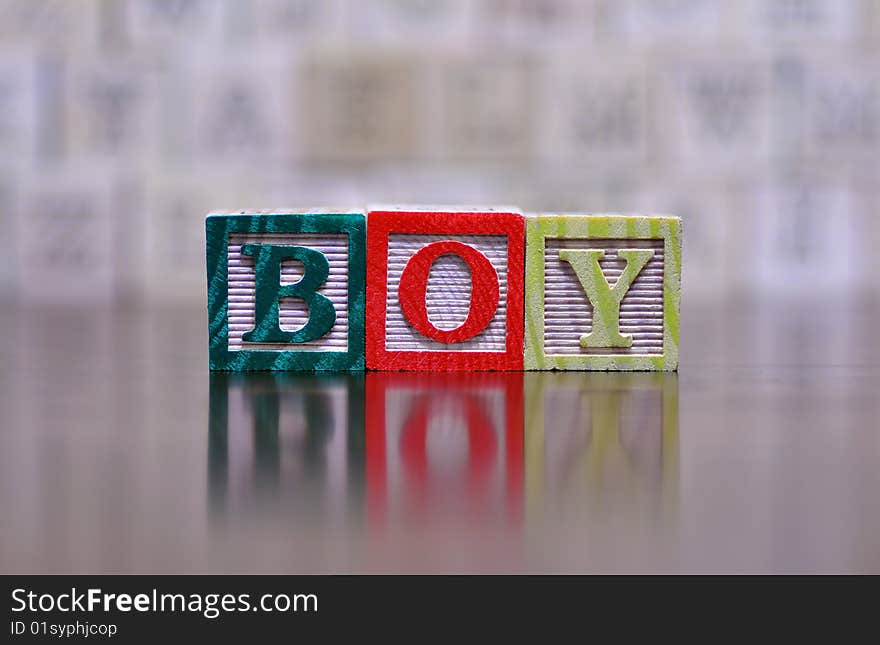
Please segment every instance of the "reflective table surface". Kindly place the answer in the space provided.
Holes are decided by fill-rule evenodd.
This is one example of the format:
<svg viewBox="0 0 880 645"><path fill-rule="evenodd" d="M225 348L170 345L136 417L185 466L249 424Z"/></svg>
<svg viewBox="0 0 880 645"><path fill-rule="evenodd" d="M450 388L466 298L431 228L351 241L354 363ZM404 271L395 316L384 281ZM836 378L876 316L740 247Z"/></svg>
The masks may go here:
<svg viewBox="0 0 880 645"><path fill-rule="evenodd" d="M681 366L678 374L526 373L306 375L208 373L205 311L194 307L58 308L5 303L0 309L0 567L2 573L375 572L880 572L880 346L877 341L878 302L729 302L725 306L684 308L682 319Z"/></svg>

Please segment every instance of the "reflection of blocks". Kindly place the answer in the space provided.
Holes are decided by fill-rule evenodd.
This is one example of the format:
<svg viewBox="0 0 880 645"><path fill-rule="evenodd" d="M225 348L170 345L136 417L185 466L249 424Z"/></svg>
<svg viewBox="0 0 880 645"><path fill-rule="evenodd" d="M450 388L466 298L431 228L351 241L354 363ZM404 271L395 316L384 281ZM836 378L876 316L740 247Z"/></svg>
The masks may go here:
<svg viewBox="0 0 880 645"><path fill-rule="evenodd" d="M369 273L367 354L369 369L414 370L501 370L522 368L523 245L524 235L522 215L514 212L455 212L378 210L369 212Z"/></svg>
<svg viewBox="0 0 880 645"><path fill-rule="evenodd" d="M459 374L431 375L371 374L366 379L366 477L368 510L372 521L379 522L390 516L419 519L424 516L465 519L477 517L486 522L488 513L499 512L504 517L519 517L522 489L522 453L523 419L521 374Z"/></svg>
<svg viewBox="0 0 880 645"><path fill-rule="evenodd" d="M361 499L363 464L364 416L363 377L356 375L227 374L213 373L210 380L209 439L209 490L214 511L250 514L264 510L276 517L287 517L285 512L305 510L341 515L344 522L346 510Z"/></svg>
<svg viewBox="0 0 880 645"><path fill-rule="evenodd" d="M675 374L637 374L591 375L526 375L524 460L527 514L537 517L560 509L564 514L583 507L646 510L649 517L654 517L657 504L674 501L678 470L678 383ZM623 500L610 498L625 495Z"/></svg>
<svg viewBox="0 0 880 645"><path fill-rule="evenodd" d="M364 368L365 220L361 213L331 214L317 213L215 214L206 219L211 370L355 370Z"/></svg>
<svg viewBox="0 0 880 645"><path fill-rule="evenodd" d="M673 217L558 216L544 215L527 219L528 253L526 275L528 312L526 326L525 368L530 369L597 370L675 370L678 363L678 325L680 290L680 219Z"/></svg>

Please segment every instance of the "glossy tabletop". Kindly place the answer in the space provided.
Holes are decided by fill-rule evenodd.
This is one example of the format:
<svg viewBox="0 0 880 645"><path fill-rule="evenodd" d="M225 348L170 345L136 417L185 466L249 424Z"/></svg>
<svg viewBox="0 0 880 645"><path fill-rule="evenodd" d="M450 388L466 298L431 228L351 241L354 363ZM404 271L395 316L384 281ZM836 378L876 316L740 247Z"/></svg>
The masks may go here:
<svg viewBox="0 0 880 645"><path fill-rule="evenodd" d="M880 352L877 301L853 299L837 303L731 301L722 306L686 306L683 312L679 374L503 373L441 374L370 373L357 375L210 374L207 369L206 315L201 307L33 307L4 302L0 311L0 572L25 572L880 572Z"/></svg>

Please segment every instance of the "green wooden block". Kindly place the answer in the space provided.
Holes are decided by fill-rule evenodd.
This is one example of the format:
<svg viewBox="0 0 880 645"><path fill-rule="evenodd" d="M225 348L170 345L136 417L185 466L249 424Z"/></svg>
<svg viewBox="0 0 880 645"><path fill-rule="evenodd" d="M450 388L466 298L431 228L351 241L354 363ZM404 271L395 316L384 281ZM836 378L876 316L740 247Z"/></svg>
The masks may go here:
<svg viewBox="0 0 880 645"><path fill-rule="evenodd" d="M365 366L365 281L366 272L365 215L361 212L332 213L320 212L279 213L212 213L206 218L209 337L209 361L211 370L245 371L250 370L327 371L363 370Z"/></svg>
<svg viewBox="0 0 880 645"><path fill-rule="evenodd" d="M536 215L528 218L526 223L525 342L524 367L531 370L590 370L623 371L676 370L678 364L680 292L681 288L681 221L679 217L643 216Z"/></svg>

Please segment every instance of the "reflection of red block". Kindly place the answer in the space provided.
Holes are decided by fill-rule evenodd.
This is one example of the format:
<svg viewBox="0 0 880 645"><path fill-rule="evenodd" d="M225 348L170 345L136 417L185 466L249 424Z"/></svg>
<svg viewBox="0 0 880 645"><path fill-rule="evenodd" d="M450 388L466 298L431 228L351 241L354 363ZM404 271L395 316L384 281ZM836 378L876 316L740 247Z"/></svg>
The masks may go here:
<svg viewBox="0 0 880 645"><path fill-rule="evenodd" d="M523 482L523 407L521 374L487 374L410 375L369 373L366 382L366 475L368 510L372 521L381 523L387 515L421 518L432 517L488 518L494 515L517 518L520 514Z"/></svg>
<svg viewBox="0 0 880 645"><path fill-rule="evenodd" d="M376 210L368 214L367 321L367 368L380 370L521 370L523 365L524 239L524 219L519 212L452 212Z"/></svg>

